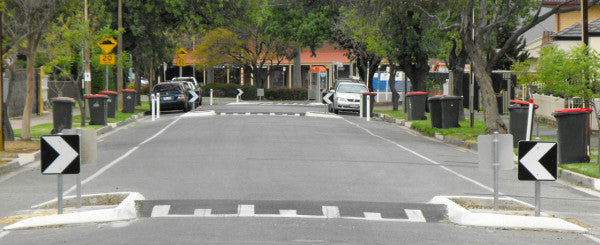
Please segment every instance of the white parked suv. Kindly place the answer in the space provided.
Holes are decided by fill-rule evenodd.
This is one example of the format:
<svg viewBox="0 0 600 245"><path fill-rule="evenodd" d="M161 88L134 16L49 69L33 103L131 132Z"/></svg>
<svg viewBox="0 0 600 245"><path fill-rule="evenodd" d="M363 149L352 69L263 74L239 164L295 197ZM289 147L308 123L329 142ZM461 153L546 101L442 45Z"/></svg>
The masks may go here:
<svg viewBox="0 0 600 245"><path fill-rule="evenodd" d="M360 104L362 93L368 92L368 88L364 83L358 82L354 82L338 81L333 92L333 98L332 111L337 114L341 110L350 111L354 111L359 112L360 108Z"/></svg>
<svg viewBox="0 0 600 245"><path fill-rule="evenodd" d="M191 82L193 85L193 89L199 97L197 101L196 102L196 106L202 105L202 93L201 86L196 80L194 77L176 77L171 80L173 82L180 82L178 83L187 82Z"/></svg>

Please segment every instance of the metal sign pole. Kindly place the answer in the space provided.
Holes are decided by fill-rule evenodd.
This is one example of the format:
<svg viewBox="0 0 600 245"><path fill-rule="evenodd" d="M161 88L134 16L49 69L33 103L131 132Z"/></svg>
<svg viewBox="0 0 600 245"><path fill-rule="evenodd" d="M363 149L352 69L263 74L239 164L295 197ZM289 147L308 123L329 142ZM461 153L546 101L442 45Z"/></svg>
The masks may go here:
<svg viewBox="0 0 600 245"><path fill-rule="evenodd" d="M541 193L541 188L540 181L535 180L535 216L540 216L541 198L540 199Z"/></svg>
<svg viewBox="0 0 600 245"><path fill-rule="evenodd" d="M63 178L62 174L58 174L57 177L57 206L58 214L63 214Z"/></svg>
<svg viewBox="0 0 600 245"><path fill-rule="evenodd" d="M105 78L105 89L106 91L110 90L108 88L109 78L108 80L109 74L109 69L108 65L106 65Z"/></svg>
<svg viewBox="0 0 600 245"><path fill-rule="evenodd" d="M498 133L496 130L493 135L493 157L494 185L494 200L493 207L495 211L499 210L498 200L499 190L498 192L499 186L498 188L499 174L499 165L500 167L499 158L499 144Z"/></svg>
<svg viewBox="0 0 600 245"><path fill-rule="evenodd" d="M82 199L81 180L80 174L76 174L76 188L77 204L77 208L81 208L82 204Z"/></svg>

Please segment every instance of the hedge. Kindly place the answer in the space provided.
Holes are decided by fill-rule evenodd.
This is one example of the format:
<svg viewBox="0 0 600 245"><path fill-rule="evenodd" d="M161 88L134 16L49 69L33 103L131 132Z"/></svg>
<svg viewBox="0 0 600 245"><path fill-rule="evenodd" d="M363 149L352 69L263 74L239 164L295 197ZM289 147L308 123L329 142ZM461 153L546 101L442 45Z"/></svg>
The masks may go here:
<svg viewBox="0 0 600 245"><path fill-rule="evenodd" d="M308 98L308 93L307 89L297 88L271 88L265 90L265 98L268 100L307 100Z"/></svg>
<svg viewBox="0 0 600 245"><path fill-rule="evenodd" d="M242 89L244 92L241 97L242 100L257 100L257 86L247 85L241 86L237 84L210 83L202 87L202 92L204 97L210 96L210 89L213 89L213 97L235 97L238 93L237 88ZM296 88L292 89L286 88L270 88L265 90L265 99L270 100L307 100L307 89L300 89Z"/></svg>

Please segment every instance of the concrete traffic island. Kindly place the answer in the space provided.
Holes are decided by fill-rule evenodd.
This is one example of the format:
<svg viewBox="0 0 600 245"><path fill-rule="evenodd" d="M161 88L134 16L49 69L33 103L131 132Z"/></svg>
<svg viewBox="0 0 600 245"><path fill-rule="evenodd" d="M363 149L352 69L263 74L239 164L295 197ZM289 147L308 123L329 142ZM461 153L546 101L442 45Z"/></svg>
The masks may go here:
<svg viewBox="0 0 600 245"><path fill-rule="evenodd" d="M542 212L540 217L534 216L534 206L509 197L503 197L499 198L499 211L493 211L493 197L459 196L436 196L429 202L433 204L443 204L447 206L447 211L448 219L452 222L459 225L469 226L490 227L504 229L550 230L555 231L584 233L589 230L560 218L552 217Z"/></svg>
<svg viewBox="0 0 600 245"><path fill-rule="evenodd" d="M117 192L115 193L106 193L86 195L82 195L82 204L81 208L76 208L76 196L68 196L64 197L65 214L55 214L39 216L34 216L37 214L49 214L56 209L57 201L53 200L37 205L33 206L31 210L27 210L35 217L28 218L2 228L9 231L13 230L36 229L50 227L91 223L97 223L132 220L137 218L135 203L136 200L146 200L141 194L136 192Z"/></svg>

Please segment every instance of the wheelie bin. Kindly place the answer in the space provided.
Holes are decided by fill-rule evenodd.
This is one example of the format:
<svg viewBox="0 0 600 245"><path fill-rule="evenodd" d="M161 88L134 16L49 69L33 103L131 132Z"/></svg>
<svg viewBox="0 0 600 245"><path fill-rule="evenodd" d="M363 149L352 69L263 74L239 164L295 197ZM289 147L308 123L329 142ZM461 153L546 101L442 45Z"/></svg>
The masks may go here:
<svg viewBox="0 0 600 245"><path fill-rule="evenodd" d="M107 95L108 96L107 105L107 117L110 118L115 118L116 116L116 112L118 104L117 101L117 92L115 91L100 91L99 94Z"/></svg>
<svg viewBox="0 0 600 245"><path fill-rule="evenodd" d="M95 94L93 95L86 95L85 97L88 102L90 114L90 125L107 125L107 105L108 95Z"/></svg>
<svg viewBox="0 0 600 245"><path fill-rule="evenodd" d="M429 107L430 117L432 128L442 128L442 115L441 98L444 96L434 96L428 98Z"/></svg>
<svg viewBox="0 0 600 245"><path fill-rule="evenodd" d="M123 97L123 107L122 112L125 113L135 113L136 95L137 91L133 89L122 89Z"/></svg>
<svg viewBox="0 0 600 245"><path fill-rule="evenodd" d="M459 122L459 110L461 110L459 102L463 99L459 96L444 96L440 98L442 117L441 124L441 128L447 128L460 127Z"/></svg>
<svg viewBox="0 0 600 245"><path fill-rule="evenodd" d="M66 97L56 97L51 99L53 112L53 129L51 130L51 134L55 134L59 133L64 129L72 129L73 116L72 108L76 101L72 98Z"/></svg>
<svg viewBox="0 0 600 245"><path fill-rule="evenodd" d="M406 94L407 106L407 118L409 121L416 120L426 120L425 111L427 104L427 98L428 92L414 91L416 92L410 92Z"/></svg>
<svg viewBox="0 0 600 245"><path fill-rule="evenodd" d="M590 158L587 153L587 134L586 125L588 117L592 110L588 108L577 108L573 109L564 109L555 111L553 114L557 121L558 152L558 160L559 164L589 162Z"/></svg>
<svg viewBox="0 0 600 245"><path fill-rule="evenodd" d="M518 141L526 139L528 115L529 111L529 106L530 102L518 100L511 100L512 105L508 107L509 113L509 133L513 135L513 147L516 148L518 147ZM540 106L536 104L533 104L533 113L532 118L535 114L535 110Z"/></svg>

